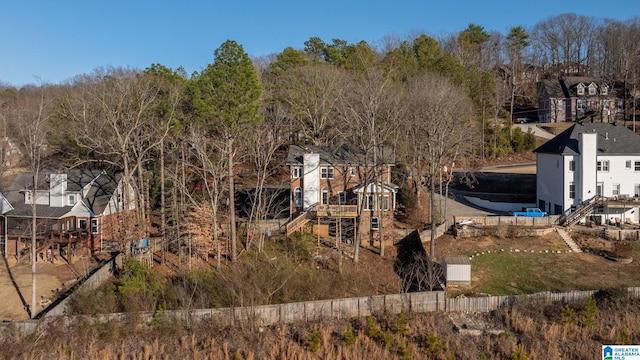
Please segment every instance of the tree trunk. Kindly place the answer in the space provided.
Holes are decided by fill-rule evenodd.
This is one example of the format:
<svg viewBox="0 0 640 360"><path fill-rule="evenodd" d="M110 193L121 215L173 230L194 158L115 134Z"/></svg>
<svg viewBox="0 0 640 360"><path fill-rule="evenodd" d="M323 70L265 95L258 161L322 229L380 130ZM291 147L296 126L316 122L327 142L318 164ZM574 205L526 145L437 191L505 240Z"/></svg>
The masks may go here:
<svg viewBox="0 0 640 360"><path fill-rule="evenodd" d="M37 314L36 289L36 269L37 255L36 250L37 244L36 233L37 229L36 218L37 220L36 212L37 190L38 171L37 170L33 172L33 186L32 190L33 192L31 197L32 201L31 207L32 215L31 238L31 253L32 269L31 267L32 275L32 289L31 308L29 312L30 317L34 319Z"/></svg>
<svg viewBox="0 0 640 360"><path fill-rule="evenodd" d="M228 167L229 203L229 216L230 234L229 236L231 244L231 261L235 263L237 255L236 230L235 203L234 195L235 197L233 162L234 162L233 155L233 139L229 136L227 143Z"/></svg>
<svg viewBox="0 0 640 360"><path fill-rule="evenodd" d="M166 215L165 192L165 168L164 145L164 139L160 143L160 183L161 217L161 259L162 264L166 263L165 262L166 235Z"/></svg>

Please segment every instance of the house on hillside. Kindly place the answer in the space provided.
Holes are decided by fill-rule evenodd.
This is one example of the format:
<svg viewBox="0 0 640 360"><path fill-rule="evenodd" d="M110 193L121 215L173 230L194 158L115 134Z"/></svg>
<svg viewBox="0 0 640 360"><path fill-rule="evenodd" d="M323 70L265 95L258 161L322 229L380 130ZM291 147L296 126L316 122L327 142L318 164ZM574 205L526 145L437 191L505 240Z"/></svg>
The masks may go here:
<svg viewBox="0 0 640 360"><path fill-rule="evenodd" d="M607 82L603 80L589 77L575 76L568 76L555 80L543 80L540 84L538 96L538 117L541 122L571 122L586 121L611 123L617 120L624 120L626 90L621 82Z"/></svg>
<svg viewBox="0 0 640 360"><path fill-rule="evenodd" d="M135 208L132 188L128 189L127 203L125 203L124 188L121 176L117 174L110 174L105 171L73 169L66 172L42 171L38 179L35 194L32 173L19 173L7 190L3 193L1 214L3 223L2 232L4 242L3 251L7 254L19 257L28 254L32 236L32 210L35 203L36 221L36 235L39 249L52 248L73 253L94 253L102 250L106 243L120 240L120 230L125 227L133 234L135 227L133 221Z"/></svg>
<svg viewBox="0 0 640 360"><path fill-rule="evenodd" d="M371 242L379 239L380 231L384 231L384 238L392 237L392 227L398 187L391 183L391 169L394 163L392 153L389 149L381 148L368 154L349 146L343 146L336 148L317 146L304 146L290 145L287 164L290 170L290 210L291 220L287 225L287 234L301 229L305 223L313 222L316 235L337 238L339 232L346 242L355 238L358 218L361 218L363 239L369 238Z"/></svg>
<svg viewBox="0 0 640 360"><path fill-rule="evenodd" d="M624 126L613 123L601 123L581 122L573 125L535 150L537 175L537 197L538 207L552 215L567 215L590 204L589 212L582 215L593 215L595 222L630 222L637 223L640 219L640 137Z"/></svg>

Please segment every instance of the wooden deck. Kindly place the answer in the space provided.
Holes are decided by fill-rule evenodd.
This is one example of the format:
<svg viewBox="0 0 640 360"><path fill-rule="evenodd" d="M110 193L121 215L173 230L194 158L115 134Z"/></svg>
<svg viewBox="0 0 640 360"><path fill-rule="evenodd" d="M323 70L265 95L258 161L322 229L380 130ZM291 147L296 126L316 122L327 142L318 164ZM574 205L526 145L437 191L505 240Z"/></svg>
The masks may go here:
<svg viewBox="0 0 640 360"><path fill-rule="evenodd" d="M345 218L353 218L357 217L357 213L358 207L357 205L318 205L314 209L317 217L332 217L336 218L340 217Z"/></svg>

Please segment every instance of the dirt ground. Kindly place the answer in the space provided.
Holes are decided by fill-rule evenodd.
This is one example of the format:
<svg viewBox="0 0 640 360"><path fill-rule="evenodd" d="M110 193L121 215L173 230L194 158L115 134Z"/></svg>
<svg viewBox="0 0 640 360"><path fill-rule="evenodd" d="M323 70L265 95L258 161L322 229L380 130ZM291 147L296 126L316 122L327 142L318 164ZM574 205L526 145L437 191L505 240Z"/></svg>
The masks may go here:
<svg viewBox="0 0 640 360"><path fill-rule="evenodd" d="M32 293L32 281L31 264L26 260L18 262L13 258L6 259L2 258L0 266L0 298L3 304L0 308L0 320L4 321L11 320L22 320L30 318L26 307L31 305ZM51 263L41 260L36 263L36 287L37 313L42 310L62 292L74 284L76 280L88 272L95 265L94 261L87 257L73 257L70 264L61 259L55 260Z"/></svg>

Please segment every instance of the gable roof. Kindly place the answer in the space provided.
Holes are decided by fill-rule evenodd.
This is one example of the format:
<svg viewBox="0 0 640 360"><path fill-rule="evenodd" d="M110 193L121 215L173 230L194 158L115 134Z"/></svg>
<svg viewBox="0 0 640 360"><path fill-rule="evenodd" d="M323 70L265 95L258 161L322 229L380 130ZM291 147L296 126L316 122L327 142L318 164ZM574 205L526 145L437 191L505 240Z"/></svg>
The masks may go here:
<svg viewBox="0 0 640 360"><path fill-rule="evenodd" d="M592 98L597 96L607 98L615 97L620 98L624 97L624 85L619 81L611 83L605 81L597 78L581 76L568 76L555 80L543 80L541 83L541 90L544 89L549 98L563 99L576 98ZM596 87L597 90L595 95L589 95L587 89L592 85ZM581 83L585 90L584 95L578 95L577 88ZM601 89L606 87L607 91L606 94L602 94Z"/></svg>
<svg viewBox="0 0 640 360"><path fill-rule="evenodd" d="M79 202L83 202L87 209L94 214L101 214L116 191L121 175L113 175L101 170L89 169L71 169L66 172L67 178L66 193L81 193L75 205L59 207L37 204L36 213L38 218L58 219L67 215L77 206ZM18 217L30 217L32 213L32 204L25 204L24 193L33 189L33 176L31 172L24 172L16 175L13 181L4 193L4 195L14 209L7 212L7 216ZM39 175L37 187L38 191L48 192L50 188L49 177L56 171L48 170L43 170Z"/></svg>
<svg viewBox="0 0 640 360"><path fill-rule="evenodd" d="M303 165L303 154L314 153L319 154L320 160L320 165L343 166L354 166L367 164L374 165L374 155L372 150L366 157L364 151L349 145L344 145L337 147L306 145L307 146L290 145L287 160L287 165ZM388 165L394 164L394 158L393 151L389 148L385 146L377 155L379 160Z"/></svg>
<svg viewBox="0 0 640 360"><path fill-rule="evenodd" d="M575 155L579 154L579 149L578 138L580 133L598 133L598 149L597 151L599 155L640 155L640 136L639 136L624 126L613 123L576 123L544 144L534 150L534 152L539 153L566 155Z"/></svg>
<svg viewBox="0 0 640 360"><path fill-rule="evenodd" d="M566 89L563 85L565 84L561 81L553 80L543 80L541 83L541 89L544 89L549 98L562 99L570 97Z"/></svg>
<svg viewBox="0 0 640 360"><path fill-rule="evenodd" d="M386 191L386 192L397 193L399 188L398 186L390 183L385 182L380 180L376 181L373 180L367 183L367 187L366 189L368 194L382 193ZM359 194L364 192L365 188L364 183L360 183L353 187L353 192Z"/></svg>

